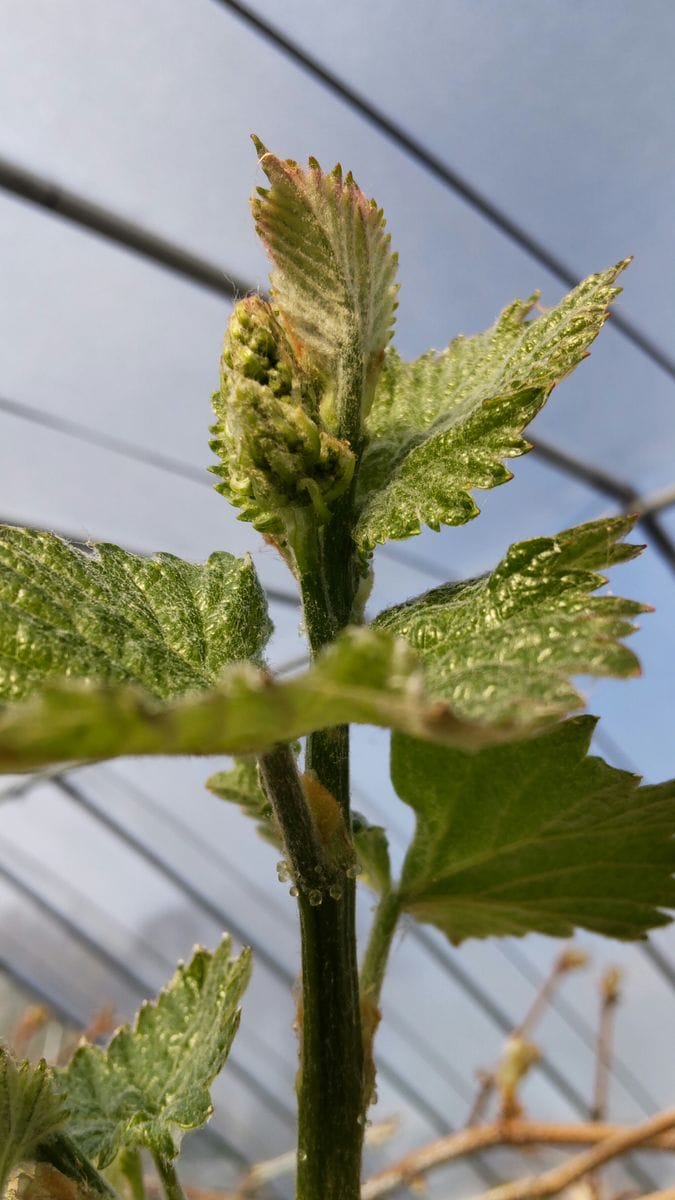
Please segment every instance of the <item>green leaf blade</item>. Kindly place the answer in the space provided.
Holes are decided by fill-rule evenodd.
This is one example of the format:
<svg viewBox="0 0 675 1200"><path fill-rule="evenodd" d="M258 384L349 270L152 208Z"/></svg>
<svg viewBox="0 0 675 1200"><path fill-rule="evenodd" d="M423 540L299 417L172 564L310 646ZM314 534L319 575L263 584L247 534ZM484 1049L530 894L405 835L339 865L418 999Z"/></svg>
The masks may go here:
<svg viewBox="0 0 675 1200"><path fill-rule="evenodd" d="M392 740L392 778L398 795L417 812L417 829L403 869L401 891L404 907L418 919L435 924L456 944L468 937L521 936L531 931L566 938L578 926L619 939L636 939L671 920L663 910L675 908L675 781L652 787L639 787L639 779L587 754L596 719L578 716L534 739L484 749L473 755L395 735Z"/></svg>
<svg viewBox="0 0 675 1200"><path fill-rule="evenodd" d="M479 514L472 490L496 487L512 478L503 460L520 456L531 448L521 434L546 401L554 386L582 361L607 318L609 305L619 291L613 285L628 260L581 283L555 308L531 320L530 315L538 297L512 303L485 334L457 338L440 354L430 352L407 364L392 350L388 351L368 421L369 440L360 469L357 501L361 510L357 530L358 543L366 553L382 542L417 535L425 523L437 531L443 524L461 525Z"/></svg>
<svg viewBox="0 0 675 1200"><path fill-rule="evenodd" d="M621 640L634 631L633 617L650 609L642 604L614 596L593 595L606 581L602 568L634 557L643 548L620 541L634 526L634 517L604 519L565 531L553 538L538 538L513 545L493 572L477 579L437 588L421 597L380 614L374 625L404 638L421 656L430 693L447 701L457 713L468 720L510 724L524 730L566 715L584 703L569 677L579 675L631 677L639 673L639 662Z"/></svg>
<svg viewBox="0 0 675 1200"><path fill-rule="evenodd" d="M66 1114L64 1105L55 1090L51 1071L44 1061L34 1065L26 1061L17 1064L5 1048L0 1046L0 1194L3 1194L11 1171L22 1163L32 1161L41 1144L54 1138L64 1127Z"/></svg>
<svg viewBox="0 0 675 1200"><path fill-rule="evenodd" d="M168 553L145 559L109 544L101 544L91 554L78 550L52 534L0 525L0 701L13 701L31 694L47 681L62 678L90 680L105 684L137 683L162 700L209 688L229 662L259 656L271 630L264 597L250 559L239 560L224 552L213 553L204 565L189 564Z"/></svg>
<svg viewBox="0 0 675 1200"><path fill-rule="evenodd" d="M146 1147L168 1158L176 1158L183 1132L201 1127L211 1117L210 1085L225 1063L240 1020L239 1003L250 977L250 952L243 950L237 959L231 959L231 940L226 937L214 954L198 947L190 963L181 965L156 1002L143 1004L133 1030L128 1025L118 1031L106 1051L94 1046L82 1046L60 1076L60 1087L70 1113L69 1131L79 1148L104 1169L121 1150Z"/></svg>
<svg viewBox="0 0 675 1200"><path fill-rule="evenodd" d="M582 701L569 676L580 674L631 676L639 671L636 658L620 641L633 630L632 618L646 609L637 602L590 594L605 581L600 567L629 559L640 550L619 541L632 526L633 518L611 518L514 546L490 576L439 589L380 615L374 628L348 631L307 673L281 683L250 663L227 668L212 688L161 702L150 692L121 682L74 684L47 681L34 700L0 709L0 772L11 773L66 761L93 761L123 755L164 754L256 754L278 741L293 741L320 727L353 722L378 725L468 749L523 736L579 707Z"/></svg>

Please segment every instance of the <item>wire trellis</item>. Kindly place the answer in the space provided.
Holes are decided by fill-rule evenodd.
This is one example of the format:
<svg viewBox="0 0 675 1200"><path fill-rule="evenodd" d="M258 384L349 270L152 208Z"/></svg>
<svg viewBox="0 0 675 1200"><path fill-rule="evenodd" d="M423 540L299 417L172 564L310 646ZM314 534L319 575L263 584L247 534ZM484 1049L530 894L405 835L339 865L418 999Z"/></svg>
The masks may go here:
<svg viewBox="0 0 675 1200"><path fill-rule="evenodd" d="M572 267L515 221L493 201L384 112L279 29L237 0L214 0L271 45L462 200L523 251L569 287L580 279ZM73 191L13 162L0 159L0 188L11 195L133 253L206 290L231 301L257 288L248 281L237 278L216 262L201 257ZM675 545L657 515L675 504L675 482L653 494L643 495L631 484L538 438L534 441L539 455L548 464L615 502L622 510L636 512L647 534L675 574ZM1 412L203 486L212 486L208 473L178 459L10 397L0 397ZM251 943L247 930L233 923L232 915L213 903L142 841L100 810L70 778L60 775L52 781L65 794L178 888L187 900L229 927L240 940ZM1 865L0 877L141 995L147 994L148 984L5 865ZM418 930L415 935L426 951L502 1032L510 1032L511 1021L493 998L426 931ZM613 318L613 328L674 381L675 360L619 310ZM400 1094L440 1132L448 1131L448 1120L385 1057L378 1066ZM576 1111L585 1115L587 1104L563 1073L544 1060L540 1068ZM264 945L255 946L256 957L287 987L293 984L293 974ZM642 949L669 985L675 989L675 969L662 950L648 944ZM280 1102L234 1061L243 1083L255 1091L262 1104L275 1108ZM389 554L433 578L439 569L392 546ZM16 798L44 779L41 775L0 793L0 799ZM281 590L267 590L272 602L297 606L298 598ZM653 1191L655 1184L635 1161L630 1168L639 1185ZM242 1156L219 1134L213 1135L222 1150L242 1166ZM650 1097L636 1095L629 1072L624 1069L624 1084L643 1108ZM497 1176L483 1161L474 1161L485 1182L494 1183ZM81 545L81 539L64 530L67 539ZM574 1024L563 1006L560 1012L569 1025ZM401 1026L400 1035L414 1044ZM521 974L530 969L520 962ZM39 984L27 983L35 993Z"/></svg>

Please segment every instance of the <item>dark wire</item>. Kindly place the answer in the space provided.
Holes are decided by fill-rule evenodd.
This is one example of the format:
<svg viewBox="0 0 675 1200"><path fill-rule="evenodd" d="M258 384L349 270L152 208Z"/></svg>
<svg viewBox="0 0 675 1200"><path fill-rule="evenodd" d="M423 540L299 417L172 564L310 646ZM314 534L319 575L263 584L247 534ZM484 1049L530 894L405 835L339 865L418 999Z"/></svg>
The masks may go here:
<svg viewBox="0 0 675 1200"><path fill-rule="evenodd" d="M199 256L143 227L120 216L64 187L59 184L4 158L0 158L0 188L59 217L115 243L187 280L228 299L232 300L255 289L249 282L234 277L216 264Z"/></svg>
<svg viewBox="0 0 675 1200"><path fill-rule="evenodd" d="M203 486L212 486L206 471L166 455L138 446L132 442L94 429L79 422L46 412L40 408L0 396L0 409L13 417L30 422L85 443L95 445L129 460L136 461ZM641 496L635 488L592 464L588 464L537 438L533 444L535 452L553 467L620 503L625 508L639 511ZM653 512L649 511L639 516L640 522L672 570L675 571L675 545ZM440 578L438 569L418 555L404 552L391 545L380 547L380 553L396 561L407 562L434 578ZM288 602L288 594L277 593L276 598L283 603ZM299 603L294 597L292 603Z"/></svg>
<svg viewBox="0 0 675 1200"><path fill-rule="evenodd" d="M4 159L0 159L0 187L13 194L133 251L194 283L232 299L256 289L247 281L230 279L216 264L208 262L64 188L57 184ZM70 419L52 415L35 406L0 397L0 408L11 414L194 482L207 483L205 472L168 455L138 447L128 440L99 432ZM375 118L376 111L286 38L235 0L216 0L228 7L334 90L347 102L363 104L363 114L380 127ZM633 503L638 495L632 486L614 479L602 469L586 464L540 441L540 452L550 463L617 499ZM613 325L675 379L675 364L654 344L619 314L614 313ZM656 546L675 571L675 545L652 512L641 518ZM535 253L538 244L527 239L521 245L547 266L567 284L577 283L577 276L542 247ZM499 210L486 201L474 204L486 216L499 214ZM417 144L400 131L400 147L410 153ZM501 214L506 224L495 223L510 237L518 227ZM462 195L470 203L481 198L467 184ZM444 167L447 177L444 181L454 189L459 176ZM435 160L419 147L422 162L431 169ZM396 125L386 129L386 122L380 129L393 137Z"/></svg>
<svg viewBox="0 0 675 1200"><path fill-rule="evenodd" d="M293 40L238 0L216 0L343 102L420 166L463 200L523 251L569 287L575 287L580 278L576 271L514 220L502 209L389 116ZM621 313L615 312L611 324L667 374L675 380L675 361L660 347Z"/></svg>

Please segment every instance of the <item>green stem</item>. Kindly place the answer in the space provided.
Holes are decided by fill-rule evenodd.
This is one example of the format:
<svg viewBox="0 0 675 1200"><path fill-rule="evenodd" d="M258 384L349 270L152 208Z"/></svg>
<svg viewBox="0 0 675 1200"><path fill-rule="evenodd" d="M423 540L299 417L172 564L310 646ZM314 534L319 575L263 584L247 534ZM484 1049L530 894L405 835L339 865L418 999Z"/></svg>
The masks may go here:
<svg viewBox="0 0 675 1200"><path fill-rule="evenodd" d="M303 972L302 979L301 1067L299 1081L297 1200L359 1200L363 1127L363 1059L355 927L355 881L341 871L338 899L325 895L322 904L314 906L304 891L299 896ZM349 810L349 728L342 726L309 737L307 747L307 765L337 800L346 815Z"/></svg>
<svg viewBox="0 0 675 1200"><path fill-rule="evenodd" d="M185 1194L179 1180L173 1164L165 1157L158 1153L153 1152L153 1160L162 1185L166 1200L186 1200Z"/></svg>
<svg viewBox="0 0 675 1200"><path fill-rule="evenodd" d="M298 893L302 950L301 1067L298 1084L298 1200L357 1200L360 1190L360 1167L363 1121L364 1078L354 917L355 882L344 870L350 858L343 853L337 857L323 844L306 799L293 754L287 745L279 745L259 759L263 786L278 819ZM344 807L348 802L348 728L340 725L308 740L307 765Z"/></svg>
<svg viewBox="0 0 675 1200"><path fill-rule="evenodd" d="M13 1146L7 1143L3 1151L0 1147L0 1196L4 1196L6 1187L8 1183L14 1165Z"/></svg>
<svg viewBox="0 0 675 1200"><path fill-rule="evenodd" d="M314 821L299 777L294 756L289 744L280 744L259 758L259 769L264 790L273 808L283 836L284 844L296 885L300 892L322 892L336 881L330 877L330 872Z"/></svg>
<svg viewBox="0 0 675 1200"><path fill-rule="evenodd" d="M129 1185L133 1200L146 1200L146 1195L143 1176L143 1166L140 1151L127 1149L120 1154L119 1163L120 1169Z"/></svg>
<svg viewBox="0 0 675 1200"><path fill-rule="evenodd" d="M381 990L392 942L397 926L401 910L400 900L397 891L389 891L382 896L377 907L361 969L360 978L361 993L369 998L375 1005L379 1004Z"/></svg>
<svg viewBox="0 0 675 1200"><path fill-rule="evenodd" d="M301 1061L298 1082L298 1141L297 1200L359 1200L363 1132L364 1074L355 925L355 881L345 869L345 858L333 863L334 887L319 888L320 896L299 885L299 907L302 955ZM333 640L351 620L358 579L352 535L352 494L344 497L329 526L323 530L306 528L304 542L295 549L303 602L306 629L313 656ZM306 744L306 767L336 800L343 814L342 842L350 843L349 727L340 726L311 733Z"/></svg>

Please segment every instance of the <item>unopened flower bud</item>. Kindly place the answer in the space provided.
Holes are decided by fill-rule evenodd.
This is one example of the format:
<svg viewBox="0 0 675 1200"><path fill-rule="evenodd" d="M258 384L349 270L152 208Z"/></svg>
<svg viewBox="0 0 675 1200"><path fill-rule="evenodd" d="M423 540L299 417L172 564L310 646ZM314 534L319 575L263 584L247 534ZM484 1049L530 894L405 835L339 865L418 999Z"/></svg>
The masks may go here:
<svg viewBox="0 0 675 1200"><path fill-rule="evenodd" d="M234 376L255 380L278 396L291 396L293 377L290 349L284 344L283 334L274 317L271 307L258 296L250 296L236 305L226 333L223 355L223 367L230 370Z"/></svg>
<svg viewBox="0 0 675 1200"><path fill-rule="evenodd" d="M520 1115L522 1110L518 1097L519 1086L533 1065L537 1063L541 1056L538 1047L515 1032L506 1039L503 1055L495 1073L495 1082L501 1095L501 1115L506 1119Z"/></svg>
<svg viewBox="0 0 675 1200"><path fill-rule="evenodd" d="M222 359L221 388L213 399L217 420L211 445L222 461L214 470L224 481L219 487L259 529L281 534L285 532L284 512L291 508L312 506L320 522L330 520L331 504L348 488L354 469L354 456L349 446L322 428L318 403L312 381L301 371L270 305L255 295L236 305L227 331Z"/></svg>
<svg viewBox="0 0 675 1200"><path fill-rule="evenodd" d="M589 955L583 950L574 946L567 946L561 953L558 959L557 966L558 973L562 973L585 968L589 962Z"/></svg>
<svg viewBox="0 0 675 1200"><path fill-rule="evenodd" d="M602 999L605 1005L609 1006L617 1003L621 996L621 991L622 973L618 967L609 967L603 974L600 984L600 990Z"/></svg>

